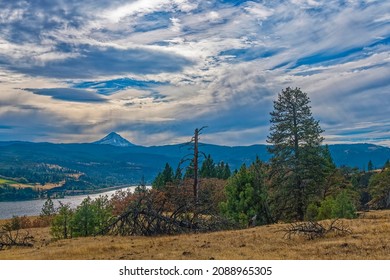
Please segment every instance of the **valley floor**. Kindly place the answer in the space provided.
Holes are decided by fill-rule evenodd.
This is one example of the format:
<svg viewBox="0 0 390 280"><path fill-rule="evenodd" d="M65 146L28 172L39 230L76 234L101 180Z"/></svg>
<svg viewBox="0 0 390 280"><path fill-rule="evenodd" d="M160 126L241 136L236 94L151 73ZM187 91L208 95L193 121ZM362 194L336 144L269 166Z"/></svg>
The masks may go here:
<svg viewBox="0 0 390 280"><path fill-rule="evenodd" d="M55 241L51 239L49 228L29 229L35 238L34 248L13 248L0 251L0 259L54 260L65 259L72 260L95 259L117 260L121 259L132 260L151 259L165 260L169 259L174 260L206 260L210 259L229 260L239 259L246 260L268 259L277 260L345 259L352 260L361 259L390 260L390 210L385 211L374 211L363 213L358 219L350 220L342 220L343 224L351 229L353 233L342 236L329 236L312 240L308 240L302 237L284 238L284 233L279 230L286 228L287 224L276 224L240 230L198 234L187 234L171 236L147 237L124 237L110 236L79 238Z"/></svg>

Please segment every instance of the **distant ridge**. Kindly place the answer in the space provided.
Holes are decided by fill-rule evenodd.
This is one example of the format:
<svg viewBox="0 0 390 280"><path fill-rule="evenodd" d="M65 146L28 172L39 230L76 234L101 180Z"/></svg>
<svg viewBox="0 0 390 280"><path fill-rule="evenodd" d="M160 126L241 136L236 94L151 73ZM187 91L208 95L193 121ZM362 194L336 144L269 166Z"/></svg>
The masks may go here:
<svg viewBox="0 0 390 280"><path fill-rule="evenodd" d="M134 146L134 144L133 144L115 132L112 132L108 134L108 135L101 139L97 141L93 142L93 144L102 144L115 146L120 147L125 147Z"/></svg>
<svg viewBox="0 0 390 280"><path fill-rule="evenodd" d="M84 174L77 179L71 177L69 183L83 186L88 189L91 185L102 186L138 185L142 177L149 185L167 163L174 167L188 154L188 148L181 144L149 147L133 144L114 132L93 143L72 143L64 144L21 142L14 141L0 142L0 175L17 179L24 177L33 176L37 177L35 170L42 170L42 165L46 166L47 174L56 173L69 178L69 169L76 174ZM362 170L367 170L369 160L373 163L374 169L382 168L386 161L390 159L390 148L371 144L339 144L328 146L334 162L338 166L356 167ZM223 162L228 163L232 171L241 167L244 163L248 166L258 157L263 161L268 162L271 156L266 145L238 146L232 147L207 144L202 144L200 148L205 155L210 154L216 163ZM20 174L13 175L16 170ZM65 184L63 188L70 187Z"/></svg>

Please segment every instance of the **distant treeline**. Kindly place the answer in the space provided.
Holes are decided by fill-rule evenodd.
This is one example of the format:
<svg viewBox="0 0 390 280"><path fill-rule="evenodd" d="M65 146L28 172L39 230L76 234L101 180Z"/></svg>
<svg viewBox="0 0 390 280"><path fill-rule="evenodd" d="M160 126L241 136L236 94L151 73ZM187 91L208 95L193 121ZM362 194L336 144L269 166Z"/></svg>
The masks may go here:
<svg viewBox="0 0 390 280"><path fill-rule="evenodd" d="M22 184L29 183L35 184L35 183L43 185L47 183L56 183L61 181L66 178L67 174L72 173L72 171L67 169L62 168L56 169L58 168L49 168L43 164L31 164L28 166L22 167L18 167L0 168L0 175L6 177L11 178Z"/></svg>
<svg viewBox="0 0 390 280"><path fill-rule="evenodd" d="M18 188L12 187L6 184L0 186L0 201L11 201L30 200L39 198L42 194L41 192L32 188Z"/></svg>

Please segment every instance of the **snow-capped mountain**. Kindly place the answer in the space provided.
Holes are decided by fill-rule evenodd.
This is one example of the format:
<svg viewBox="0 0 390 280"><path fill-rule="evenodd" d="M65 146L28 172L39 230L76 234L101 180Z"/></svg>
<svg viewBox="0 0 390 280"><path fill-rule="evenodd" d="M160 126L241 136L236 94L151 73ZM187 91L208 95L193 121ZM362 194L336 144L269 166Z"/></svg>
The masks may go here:
<svg viewBox="0 0 390 280"><path fill-rule="evenodd" d="M92 143L95 144L103 144L121 147L135 146L133 144L115 132L112 132L108 134L108 135L101 139L95 142Z"/></svg>

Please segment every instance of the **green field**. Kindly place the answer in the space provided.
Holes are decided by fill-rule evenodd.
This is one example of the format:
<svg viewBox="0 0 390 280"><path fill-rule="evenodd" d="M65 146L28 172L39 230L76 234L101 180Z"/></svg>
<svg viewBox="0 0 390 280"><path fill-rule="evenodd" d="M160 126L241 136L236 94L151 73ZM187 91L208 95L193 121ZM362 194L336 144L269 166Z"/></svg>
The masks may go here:
<svg viewBox="0 0 390 280"><path fill-rule="evenodd" d="M17 182L15 181L10 180L6 179L0 178L0 185L9 184L9 185L13 184L17 184Z"/></svg>

